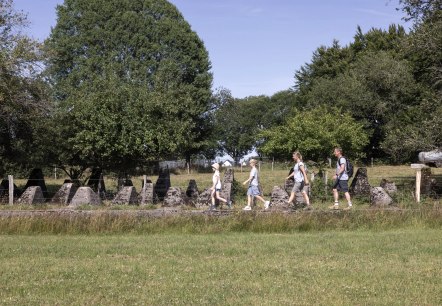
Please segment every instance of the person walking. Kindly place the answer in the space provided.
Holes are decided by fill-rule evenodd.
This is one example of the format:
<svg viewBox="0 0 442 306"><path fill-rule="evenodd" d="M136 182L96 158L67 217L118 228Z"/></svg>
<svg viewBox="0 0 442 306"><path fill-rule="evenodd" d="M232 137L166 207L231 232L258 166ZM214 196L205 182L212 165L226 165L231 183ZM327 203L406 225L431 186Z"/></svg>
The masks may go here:
<svg viewBox="0 0 442 306"><path fill-rule="evenodd" d="M261 193L259 189L259 175L258 170L256 167L257 162L255 159L251 159L249 162L251 169L249 178L245 181L244 180L243 185L250 184L248 185L247 196L247 206L244 207L243 210L250 210L252 209L251 205L254 198L258 199L264 203L264 209L266 210L268 209L270 205L270 201L266 201L261 195Z"/></svg>
<svg viewBox="0 0 442 306"><path fill-rule="evenodd" d="M351 197L349 193L348 182L349 178L347 172L347 161L343 154L343 150L339 147L334 148L334 154L337 159L336 168L336 173L333 178L334 182L333 189L334 204L328 208L333 209L339 209L339 192L344 192L345 197L349 205L343 209L348 210L352 209Z"/></svg>
<svg viewBox="0 0 442 306"><path fill-rule="evenodd" d="M309 182L306 172L306 168L302 160L302 156L299 151L294 151L292 157L296 164L293 168L293 171L286 179L293 177L294 181L294 185L292 189L288 203L289 205L293 203L297 192L301 192L306 204L305 210L311 210L312 208L310 203L308 194Z"/></svg>
<svg viewBox="0 0 442 306"><path fill-rule="evenodd" d="M214 172L212 179L211 196L211 205L209 209L210 210L216 209L215 208L216 199L227 204L228 207L231 208L231 201L228 201L220 196L220 194L222 187L219 169L220 167L218 163L214 163L213 165L212 163L212 169Z"/></svg>

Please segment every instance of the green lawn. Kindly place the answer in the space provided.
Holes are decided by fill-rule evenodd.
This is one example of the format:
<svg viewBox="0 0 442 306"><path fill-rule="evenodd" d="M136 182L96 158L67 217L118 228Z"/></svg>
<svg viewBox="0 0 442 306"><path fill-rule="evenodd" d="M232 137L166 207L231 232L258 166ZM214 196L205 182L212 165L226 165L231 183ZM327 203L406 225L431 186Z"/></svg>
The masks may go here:
<svg viewBox="0 0 442 306"><path fill-rule="evenodd" d="M442 305L442 228L406 227L383 231L362 229L353 231L340 231L272 234L249 233L194 234L100 235L0 235L0 305L189 305L194 304L229 305Z"/></svg>

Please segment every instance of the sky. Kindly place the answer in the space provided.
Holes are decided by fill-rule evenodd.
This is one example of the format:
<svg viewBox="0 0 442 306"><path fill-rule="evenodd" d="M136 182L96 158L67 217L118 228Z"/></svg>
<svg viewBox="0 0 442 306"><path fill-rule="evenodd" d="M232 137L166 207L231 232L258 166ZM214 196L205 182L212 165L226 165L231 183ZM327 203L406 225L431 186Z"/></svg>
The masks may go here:
<svg viewBox="0 0 442 306"><path fill-rule="evenodd" d="M266 95L270 96L279 91L291 88L294 84L294 73L311 60L314 51L321 46L330 46L335 38L343 47L351 42L359 25L364 33L373 28L388 29L389 24L402 24L408 31L409 25L402 20L403 12L395 10L399 7L398 0L170 0L178 9L192 28L202 40L209 53L214 78L213 89L225 88L230 90L235 98L243 98L249 96ZM56 23L56 5L62 4L64 0L14 0L16 9L21 10L27 14L31 25L23 32L40 41L49 36L51 29Z"/></svg>

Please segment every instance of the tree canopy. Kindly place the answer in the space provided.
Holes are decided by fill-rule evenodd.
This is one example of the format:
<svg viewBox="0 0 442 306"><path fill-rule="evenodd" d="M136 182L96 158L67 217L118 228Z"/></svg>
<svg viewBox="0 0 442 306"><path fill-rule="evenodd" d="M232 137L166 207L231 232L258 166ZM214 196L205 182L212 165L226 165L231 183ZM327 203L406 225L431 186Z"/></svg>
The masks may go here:
<svg viewBox="0 0 442 306"><path fill-rule="evenodd" d="M57 23L46 42L47 60L47 75L53 87L53 98L57 103L59 111L56 120L65 124L57 130L59 139L63 139L67 144L68 154L55 154L66 158L58 161L61 165L74 161L114 170L131 169L136 166L142 166L146 161L169 156L187 156L202 147L208 128L205 117L210 106L212 76L207 52L203 43L175 7L165 0L65 0L64 4L57 7Z"/></svg>
<svg viewBox="0 0 442 306"><path fill-rule="evenodd" d="M41 68L39 64L42 59L38 43L20 32L27 24L26 16L14 10L12 0L0 0L0 153L2 160L0 167L0 175L10 168L19 169L25 169L30 166L42 163L41 154L36 147L36 138L42 127L39 123L49 110L49 106L45 94L45 86L39 75Z"/></svg>
<svg viewBox="0 0 442 306"><path fill-rule="evenodd" d="M176 8L166 0L66 0L57 7L57 22L42 50L40 44L20 32L27 25L26 16L13 10L13 0L0 0L0 152L2 159L0 174L11 168L17 170L40 165L58 165L76 179L87 167L99 167L121 173L148 166L150 161L171 158L187 158L203 154L210 158L217 153L228 153L237 160L254 149L263 154L286 159L294 149L300 149L306 158L320 160L329 156L333 146L340 145L353 157L375 157L398 163L413 161L419 151L442 148L442 0L399 0L400 7L413 27L407 32L402 26L391 25L386 29L356 29L353 41L344 47L336 40L329 46L320 46L313 52L311 61L296 70L294 87L270 96L260 95L237 99L226 89L211 92L212 75L208 52L200 39Z"/></svg>
<svg viewBox="0 0 442 306"><path fill-rule="evenodd" d="M330 156L334 147L340 146L353 157L363 157L361 153L362 148L368 143L368 136L364 129L363 124L356 122L349 113L345 112L341 109L335 107L329 108L323 106L309 111L297 113L292 117L283 125L262 131L261 135L266 141L258 148L268 156L272 156L284 159L291 155L292 151L299 150L309 159L317 161L323 161Z"/></svg>

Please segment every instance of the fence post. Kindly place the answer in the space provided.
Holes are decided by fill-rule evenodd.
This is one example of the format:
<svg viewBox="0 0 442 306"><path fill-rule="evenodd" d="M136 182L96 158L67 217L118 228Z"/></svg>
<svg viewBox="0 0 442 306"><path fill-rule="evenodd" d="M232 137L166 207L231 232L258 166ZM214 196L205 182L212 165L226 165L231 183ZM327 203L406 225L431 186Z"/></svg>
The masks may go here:
<svg viewBox="0 0 442 306"><path fill-rule="evenodd" d="M411 168L416 169L416 195L415 193L416 202L419 203L420 201L421 178L422 174L422 168L427 168L429 167L423 164L411 164Z"/></svg>
<svg viewBox="0 0 442 306"><path fill-rule="evenodd" d="M9 191L9 205L13 205L14 195L14 186L13 177L12 175L8 175Z"/></svg>
<svg viewBox="0 0 442 306"><path fill-rule="evenodd" d="M147 176L145 175L143 175L143 181L142 194L141 205L144 205L145 203L145 196L147 180Z"/></svg>
<svg viewBox="0 0 442 306"><path fill-rule="evenodd" d="M328 192L328 172L326 169L324 172L324 181L325 187L324 185L326 196Z"/></svg>

